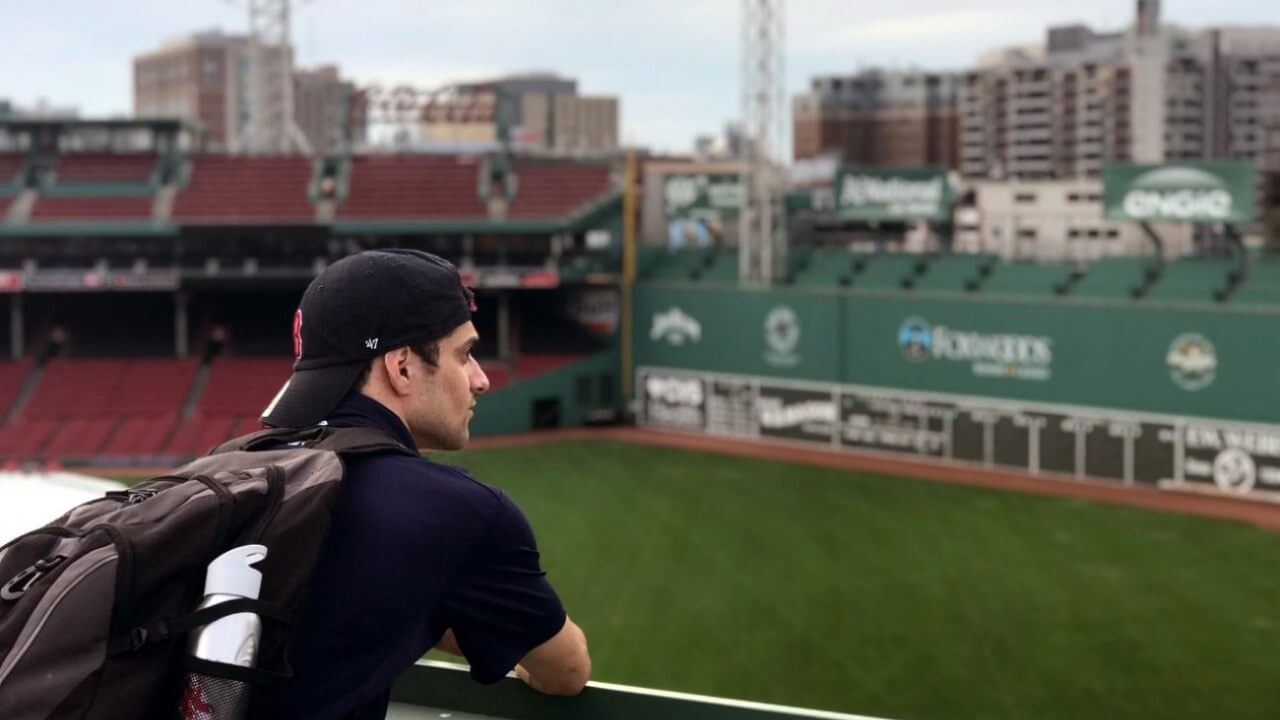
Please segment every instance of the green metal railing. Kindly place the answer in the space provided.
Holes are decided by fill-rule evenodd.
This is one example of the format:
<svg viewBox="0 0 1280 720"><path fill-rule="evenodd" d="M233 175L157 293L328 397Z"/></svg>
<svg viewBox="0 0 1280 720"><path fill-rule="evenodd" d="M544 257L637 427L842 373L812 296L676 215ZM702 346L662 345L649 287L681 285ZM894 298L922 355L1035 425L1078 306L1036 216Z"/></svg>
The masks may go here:
<svg viewBox="0 0 1280 720"><path fill-rule="evenodd" d="M435 661L421 661L401 677L393 689L389 720L419 720L442 718L457 720L779 720L795 718L809 718L827 720L877 720L869 717L601 683L592 681L580 696L570 698L546 696L532 690L511 675L492 686L482 686L470 679L467 666Z"/></svg>

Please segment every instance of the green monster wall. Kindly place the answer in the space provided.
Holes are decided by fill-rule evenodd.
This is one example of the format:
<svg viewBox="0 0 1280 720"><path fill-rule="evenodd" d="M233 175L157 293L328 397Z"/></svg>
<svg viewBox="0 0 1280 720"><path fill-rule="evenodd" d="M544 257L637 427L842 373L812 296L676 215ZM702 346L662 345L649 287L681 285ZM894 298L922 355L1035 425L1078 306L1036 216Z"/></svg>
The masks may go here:
<svg viewBox="0 0 1280 720"><path fill-rule="evenodd" d="M673 368L1013 400L1267 423L1280 423L1280 385L1274 378L1280 356L1280 313L1234 311L1229 308L1139 307L1064 301L1024 302L973 297L910 297L847 292L717 289L655 284L637 287L635 323L636 366Z"/></svg>

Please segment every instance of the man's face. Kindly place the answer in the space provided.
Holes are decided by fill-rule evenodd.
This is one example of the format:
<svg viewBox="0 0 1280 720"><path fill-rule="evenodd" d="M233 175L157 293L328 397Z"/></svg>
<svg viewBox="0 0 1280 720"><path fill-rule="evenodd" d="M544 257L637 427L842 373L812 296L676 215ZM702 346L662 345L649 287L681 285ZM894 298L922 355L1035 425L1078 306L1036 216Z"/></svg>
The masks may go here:
<svg viewBox="0 0 1280 720"><path fill-rule="evenodd" d="M406 420L418 446L423 449L450 450L463 449L469 438L469 422L474 413L477 396L489 389L489 380L471 353L479 339L473 323L467 321L439 341L438 363L434 368L415 354L412 360L419 364L418 370L422 375L409 404Z"/></svg>

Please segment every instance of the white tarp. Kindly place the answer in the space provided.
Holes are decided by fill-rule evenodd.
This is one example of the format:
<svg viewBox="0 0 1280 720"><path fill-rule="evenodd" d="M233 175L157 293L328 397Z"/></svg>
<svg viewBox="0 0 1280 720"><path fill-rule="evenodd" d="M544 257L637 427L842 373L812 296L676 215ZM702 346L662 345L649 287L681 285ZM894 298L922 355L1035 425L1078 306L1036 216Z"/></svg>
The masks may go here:
<svg viewBox="0 0 1280 720"><path fill-rule="evenodd" d="M104 492L125 488L123 484L90 476L68 472L30 473L0 471L0 544L20 534L47 524L75 505L103 496Z"/></svg>

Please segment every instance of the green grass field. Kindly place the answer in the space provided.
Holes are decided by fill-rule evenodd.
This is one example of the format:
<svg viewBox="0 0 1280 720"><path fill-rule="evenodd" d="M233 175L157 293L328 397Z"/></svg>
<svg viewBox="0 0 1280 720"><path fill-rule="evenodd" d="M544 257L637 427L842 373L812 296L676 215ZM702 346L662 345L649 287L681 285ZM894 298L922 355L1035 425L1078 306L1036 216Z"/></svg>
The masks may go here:
<svg viewBox="0 0 1280 720"><path fill-rule="evenodd" d="M1280 537L1235 524L1122 508L609 442L569 442L441 456L504 489L522 505L538 532L545 566L575 619L588 631L598 680L897 718L1280 718Z"/></svg>

